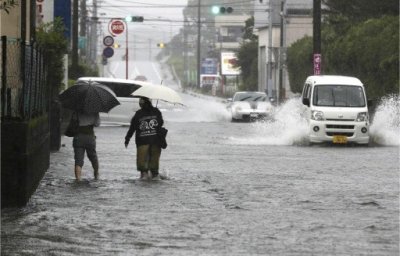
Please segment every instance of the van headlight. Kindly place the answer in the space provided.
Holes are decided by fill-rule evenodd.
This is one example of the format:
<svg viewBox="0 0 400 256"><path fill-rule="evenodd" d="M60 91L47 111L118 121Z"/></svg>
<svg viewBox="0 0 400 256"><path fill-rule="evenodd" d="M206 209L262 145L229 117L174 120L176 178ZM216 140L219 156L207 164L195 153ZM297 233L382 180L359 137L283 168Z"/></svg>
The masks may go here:
<svg viewBox="0 0 400 256"><path fill-rule="evenodd" d="M369 117L368 113L366 112L361 112L357 114L356 122L361 122L368 121Z"/></svg>
<svg viewBox="0 0 400 256"><path fill-rule="evenodd" d="M312 112L311 110L311 119L314 120L319 121L323 121L324 119L324 115L322 111L317 111L313 110Z"/></svg>

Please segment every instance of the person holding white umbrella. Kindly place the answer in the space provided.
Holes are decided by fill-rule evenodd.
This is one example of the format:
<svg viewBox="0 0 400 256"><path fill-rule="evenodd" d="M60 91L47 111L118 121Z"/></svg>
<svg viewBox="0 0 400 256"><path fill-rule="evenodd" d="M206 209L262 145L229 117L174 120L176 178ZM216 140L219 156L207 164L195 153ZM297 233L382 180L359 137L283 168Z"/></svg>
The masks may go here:
<svg viewBox="0 0 400 256"><path fill-rule="evenodd" d="M142 96L139 101L140 109L135 114L131 120L130 127L125 137L125 147L127 148L133 134L136 133L135 138L137 149L137 169L140 173L140 179L147 179L151 178L156 180L160 179L159 174L159 163L161 152L161 143L159 137L159 132L164 123L162 115L158 108L154 107L148 98ZM148 174L150 170L151 176Z"/></svg>

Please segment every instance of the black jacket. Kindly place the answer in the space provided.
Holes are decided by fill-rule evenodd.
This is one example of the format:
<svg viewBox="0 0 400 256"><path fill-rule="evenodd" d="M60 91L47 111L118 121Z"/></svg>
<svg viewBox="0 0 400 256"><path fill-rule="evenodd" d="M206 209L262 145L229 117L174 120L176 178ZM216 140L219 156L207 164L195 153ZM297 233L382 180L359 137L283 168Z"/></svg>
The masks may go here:
<svg viewBox="0 0 400 256"><path fill-rule="evenodd" d="M150 107L139 109L135 114L131 120L130 127L125 137L125 145L129 144L129 141L136 131L135 140L137 146L150 144L151 145L161 145L157 135L158 130L161 128L164 123L161 112L157 108L150 106Z"/></svg>

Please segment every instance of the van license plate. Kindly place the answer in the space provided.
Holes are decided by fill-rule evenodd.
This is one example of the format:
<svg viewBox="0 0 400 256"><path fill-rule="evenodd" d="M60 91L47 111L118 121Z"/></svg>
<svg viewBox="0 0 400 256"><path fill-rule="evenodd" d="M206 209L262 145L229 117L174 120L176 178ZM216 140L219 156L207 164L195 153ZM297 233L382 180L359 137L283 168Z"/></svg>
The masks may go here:
<svg viewBox="0 0 400 256"><path fill-rule="evenodd" d="M333 143L344 144L348 143L347 142L347 137L345 136L341 136L335 135L337 136L333 136Z"/></svg>
<svg viewBox="0 0 400 256"><path fill-rule="evenodd" d="M258 114L256 113L250 113L250 117L255 118L259 117L258 116Z"/></svg>

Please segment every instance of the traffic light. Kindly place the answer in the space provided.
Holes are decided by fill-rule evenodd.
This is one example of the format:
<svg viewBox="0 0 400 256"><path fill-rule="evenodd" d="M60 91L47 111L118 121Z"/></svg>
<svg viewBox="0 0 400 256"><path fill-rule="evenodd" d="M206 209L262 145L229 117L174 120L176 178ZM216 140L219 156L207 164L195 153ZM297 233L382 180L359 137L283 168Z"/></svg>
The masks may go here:
<svg viewBox="0 0 400 256"><path fill-rule="evenodd" d="M165 48L166 44L162 43L158 43L157 46L157 47L161 48Z"/></svg>
<svg viewBox="0 0 400 256"><path fill-rule="evenodd" d="M232 7L216 6L212 6L212 13L215 14L225 14L225 13L229 14L233 12L233 8Z"/></svg>
<svg viewBox="0 0 400 256"><path fill-rule="evenodd" d="M144 20L143 16L127 16L126 18L125 16L125 21L128 22L143 22Z"/></svg>

